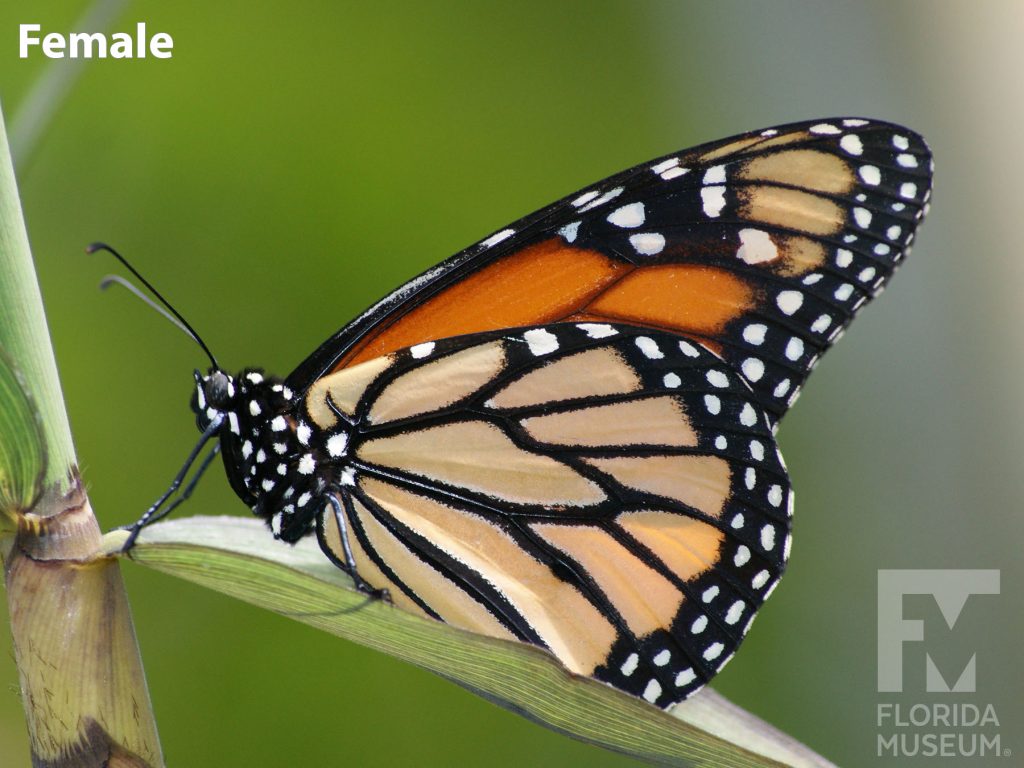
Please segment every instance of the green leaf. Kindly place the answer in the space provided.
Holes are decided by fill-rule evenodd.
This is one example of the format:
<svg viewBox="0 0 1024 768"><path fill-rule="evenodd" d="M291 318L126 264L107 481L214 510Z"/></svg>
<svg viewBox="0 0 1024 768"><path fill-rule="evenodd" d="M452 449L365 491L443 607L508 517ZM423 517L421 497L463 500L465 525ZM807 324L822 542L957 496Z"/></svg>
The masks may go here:
<svg viewBox="0 0 1024 768"><path fill-rule="evenodd" d="M432 671L500 705L565 734L659 765L734 767L763 766L830 766L823 758L706 688L669 714L596 681L572 675L550 654L530 645L486 637L423 618L354 591L351 580L324 557L313 539L291 546L275 541L259 521L233 517L195 517L157 524L145 530L129 556L137 562L208 587L319 628ZM125 539L124 531L106 536L106 550L115 551Z"/></svg>
<svg viewBox="0 0 1024 768"><path fill-rule="evenodd" d="M35 405L27 392L21 375L5 353L0 349L0 514L13 521L17 513L30 510L41 493L42 480L46 470L46 458L41 418Z"/></svg>

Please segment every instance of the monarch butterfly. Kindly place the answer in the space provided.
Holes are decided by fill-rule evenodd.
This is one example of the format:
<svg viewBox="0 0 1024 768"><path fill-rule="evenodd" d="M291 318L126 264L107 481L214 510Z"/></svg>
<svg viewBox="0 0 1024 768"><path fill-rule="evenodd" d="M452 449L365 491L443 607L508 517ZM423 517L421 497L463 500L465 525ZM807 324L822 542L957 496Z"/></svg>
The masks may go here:
<svg viewBox="0 0 1024 768"><path fill-rule="evenodd" d="M896 124L841 117L760 130L675 153L621 172L517 221L408 282L346 325L282 380L251 368L231 377L195 335L213 364L206 376L196 372L192 404L203 436L171 488L134 527L129 546L140 528L187 499L191 486L165 507L208 439L218 438L196 477L220 451L232 489L286 543L315 533L325 554L366 592L387 596L399 607L495 637L515 639L547 648L567 667L667 709L703 686L731 657L784 570L790 549L793 493L773 434L810 371L864 303L879 293L908 250L929 204L932 162L922 137Z"/></svg>

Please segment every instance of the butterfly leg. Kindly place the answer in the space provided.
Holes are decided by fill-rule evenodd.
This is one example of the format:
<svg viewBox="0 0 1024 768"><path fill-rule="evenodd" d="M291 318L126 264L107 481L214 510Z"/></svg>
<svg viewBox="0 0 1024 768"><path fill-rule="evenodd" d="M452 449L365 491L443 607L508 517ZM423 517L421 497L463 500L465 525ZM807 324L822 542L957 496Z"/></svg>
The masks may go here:
<svg viewBox="0 0 1024 768"><path fill-rule="evenodd" d="M219 443L215 447L199 466L193 478L179 497L172 502L166 509L160 509L181 485L208 440L217 435L224 418L220 416L211 422L187 458L184 464L168 488L135 523L124 528L129 531L129 536L120 552L127 553L133 547L138 536L144 527L163 518L181 503L189 498L203 474L219 451Z"/></svg>
<svg viewBox="0 0 1024 768"><path fill-rule="evenodd" d="M347 522L342 504L334 493L328 493L327 498L332 507L334 516L336 521L345 558L345 563L338 563L350 576L353 580L357 590L375 599L380 599L390 603L391 599L389 590L385 588L374 588L359 575L351 548Z"/></svg>

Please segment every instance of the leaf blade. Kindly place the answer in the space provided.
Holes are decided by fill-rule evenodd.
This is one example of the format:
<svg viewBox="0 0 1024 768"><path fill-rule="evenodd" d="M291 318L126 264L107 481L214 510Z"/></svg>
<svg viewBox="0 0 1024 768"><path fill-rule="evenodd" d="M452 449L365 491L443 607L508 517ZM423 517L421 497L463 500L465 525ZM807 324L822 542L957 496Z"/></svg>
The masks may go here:
<svg viewBox="0 0 1024 768"><path fill-rule="evenodd" d="M643 702L596 681L571 675L546 651L522 643L486 637L414 615L356 592L349 578L324 557L312 539L292 547L273 540L260 521L235 517L195 517L156 524L143 532L130 556L141 564L186 579L303 622L432 671L504 707L567 735L658 765L746 767L788 765L812 768L831 766L828 761L707 689L667 714ZM124 538L121 534L108 534L111 550Z"/></svg>

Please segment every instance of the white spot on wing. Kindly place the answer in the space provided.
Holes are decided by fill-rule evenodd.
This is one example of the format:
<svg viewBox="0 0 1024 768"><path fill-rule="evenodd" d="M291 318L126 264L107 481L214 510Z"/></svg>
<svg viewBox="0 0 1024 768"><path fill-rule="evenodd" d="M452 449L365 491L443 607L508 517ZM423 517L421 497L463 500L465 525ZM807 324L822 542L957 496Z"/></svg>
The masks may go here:
<svg viewBox="0 0 1024 768"><path fill-rule="evenodd" d="M611 326L607 324L580 323L576 326L585 332L590 338L599 339L616 335L617 331Z"/></svg>
<svg viewBox="0 0 1024 768"><path fill-rule="evenodd" d="M656 174L660 174L669 169L678 166L679 160L678 158L674 157L661 162L651 167L651 170Z"/></svg>
<svg viewBox="0 0 1024 768"><path fill-rule="evenodd" d="M745 606L742 601L738 600L731 605L725 616L725 622L733 626L740 619L744 610Z"/></svg>
<svg viewBox="0 0 1024 768"><path fill-rule="evenodd" d="M555 351L560 347L556 336L545 329L534 329L524 333L523 338L527 343L531 353L537 356L550 353Z"/></svg>
<svg viewBox="0 0 1024 768"><path fill-rule="evenodd" d="M842 137L840 141L840 147L849 154L860 156L863 152L863 145L859 136L852 134L847 134Z"/></svg>
<svg viewBox="0 0 1024 768"><path fill-rule="evenodd" d="M804 350L804 342L798 337L792 337L787 344L785 351L785 356L790 360L795 362L803 356Z"/></svg>
<svg viewBox="0 0 1024 768"><path fill-rule="evenodd" d="M634 652L629 655L623 663L621 667L621 670L624 676L629 676L637 669L639 662L639 658L638 654Z"/></svg>
<svg viewBox="0 0 1024 768"><path fill-rule="evenodd" d="M866 165L859 168L858 172L864 182L871 186L877 186L881 181L881 175L880 171L876 166L870 165Z"/></svg>
<svg viewBox="0 0 1024 768"><path fill-rule="evenodd" d="M872 219L872 213L867 209L858 206L853 209L853 217L857 225L863 228L867 228L870 226Z"/></svg>
<svg viewBox="0 0 1024 768"><path fill-rule="evenodd" d="M712 661L718 658L724 650L724 645L719 642L715 642L706 649L703 654L704 659L708 661Z"/></svg>
<svg viewBox="0 0 1024 768"><path fill-rule="evenodd" d="M643 698L652 704L656 702L662 692L661 684L655 679L651 679L648 683L644 691Z"/></svg>
<svg viewBox="0 0 1024 768"><path fill-rule="evenodd" d="M710 168L706 171L703 180L703 184L708 185L724 184L726 180L726 170L724 165L718 165Z"/></svg>
<svg viewBox="0 0 1024 768"><path fill-rule="evenodd" d="M607 192L596 199L580 208L581 212L586 211L604 204L618 196L624 191L624 187L619 186Z"/></svg>
<svg viewBox="0 0 1024 768"><path fill-rule="evenodd" d="M761 230L750 228L740 229L738 234L741 244L737 251L736 256L742 261L750 265L773 261L779 258L779 250L768 233Z"/></svg>
<svg viewBox="0 0 1024 768"><path fill-rule="evenodd" d="M509 238L515 233L515 229L506 229L498 232L481 242L481 246L484 248L489 248Z"/></svg>
<svg viewBox="0 0 1024 768"><path fill-rule="evenodd" d="M681 687L687 685L696 679L696 675L691 667L678 673L675 679L675 683L677 687Z"/></svg>
<svg viewBox="0 0 1024 768"><path fill-rule="evenodd" d="M834 295L837 300L842 301L848 300L854 291L854 286L849 283L844 283L835 290Z"/></svg>
<svg viewBox="0 0 1024 768"><path fill-rule="evenodd" d="M697 358L700 354L697 348L685 340L680 340L678 343L680 350L686 356L692 358Z"/></svg>
<svg viewBox="0 0 1024 768"><path fill-rule="evenodd" d="M746 546L741 544L737 549L734 558L734 563L737 567L741 567L749 562L751 555L750 551Z"/></svg>
<svg viewBox="0 0 1024 768"><path fill-rule="evenodd" d="M664 354L654 340L648 337L640 336L635 339L635 344L646 357L650 359L660 359L664 358Z"/></svg>
<svg viewBox="0 0 1024 768"><path fill-rule="evenodd" d="M599 192L595 190L592 190L581 195L570 203L572 205L578 208L584 205L598 197Z"/></svg>
<svg viewBox="0 0 1024 768"><path fill-rule="evenodd" d="M637 252L642 255L655 255L659 253L664 249L666 242L665 238L661 233L637 233L629 237L629 242Z"/></svg>
<svg viewBox="0 0 1024 768"><path fill-rule="evenodd" d="M435 342L430 341L415 345L410 348L410 353L413 358L418 359L424 358L433 353L435 346Z"/></svg>
<svg viewBox="0 0 1024 768"><path fill-rule="evenodd" d="M802 305L804 296L801 292L793 290L784 290L779 293L776 300L777 305L784 314L791 316L797 312Z"/></svg>
<svg viewBox="0 0 1024 768"><path fill-rule="evenodd" d="M752 345L758 346L764 343L767 328L765 324L754 323L746 326L743 330L742 335L745 341Z"/></svg>
<svg viewBox="0 0 1024 768"><path fill-rule="evenodd" d="M725 187L721 186L715 186L711 187L702 187L701 194L704 214L710 218L717 218L720 214L726 203L725 196Z"/></svg>
<svg viewBox="0 0 1024 768"><path fill-rule="evenodd" d="M764 362L757 358L747 358L741 365L742 372L748 381L755 383L761 379L764 373Z"/></svg>
<svg viewBox="0 0 1024 768"><path fill-rule="evenodd" d="M577 221L565 226L558 230L558 234L562 236L567 242L571 243L575 241L577 237L579 227L581 222Z"/></svg>
<svg viewBox="0 0 1024 768"><path fill-rule="evenodd" d="M635 228L641 226L645 220L645 212L643 203L637 202L620 207L613 212L607 217L607 221L612 224L624 228Z"/></svg>
<svg viewBox="0 0 1024 768"><path fill-rule="evenodd" d="M713 386L720 388L725 388L729 386L728 378L725 373L718 370L709 370L706 374L706 380Z"/></svg>
<svg viewBox="0 0 1024 768"><path fill-rule="evenodd" d="M765 456L763 444L757 440L752 440L750 443L750 454L753 459L757 461L763 461Z"/></svg>
<svg viewBox="0 0 1024 768"><path fill-rule="evenodd" d="M745 426L750 427L756 424L757 418L756 411L750 403L745 403L741 411L739 418L741 424Z"/></svg>

